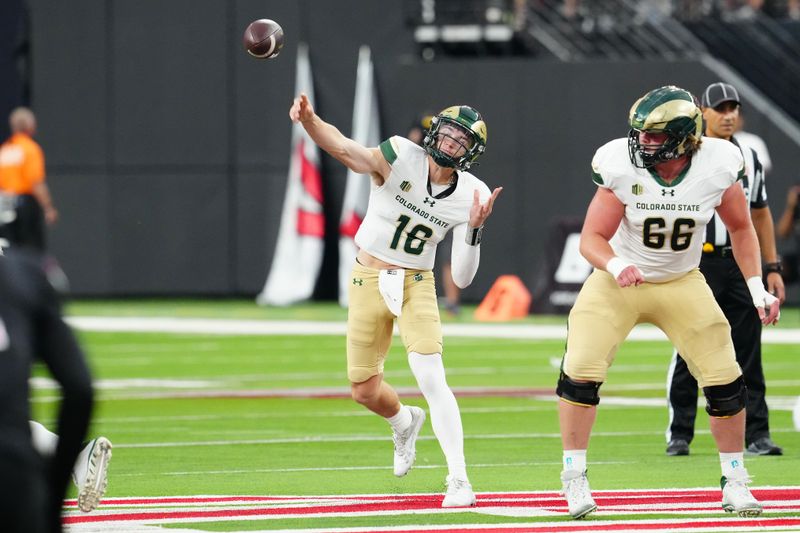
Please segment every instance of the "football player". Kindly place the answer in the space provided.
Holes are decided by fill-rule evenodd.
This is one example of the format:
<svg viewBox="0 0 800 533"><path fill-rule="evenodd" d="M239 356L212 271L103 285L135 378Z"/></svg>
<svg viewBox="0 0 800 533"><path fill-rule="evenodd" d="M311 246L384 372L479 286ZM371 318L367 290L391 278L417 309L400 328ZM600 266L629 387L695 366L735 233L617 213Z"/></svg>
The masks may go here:
<svg viewBox="0 0 800 533"><path fill-rule="evenodd" d="M502 187L491 191L482 181L467 171L485 149L487 132L483 118L473 107L452 106L433 117L421 147L403 136L393 136L376 147L367 148L347 137L316 114L305 93L295 99L289 113L292 121L301 123L315 143L354 172L371 176L371 186L367 212L354 240L359 249L350 284L347 343L348 374L353 399L387 420L392 427L395 447L394 475L405 476L415 461L415 442L426 416L420 407L402 405L394 389L383 379L384 360L389 349L395 318L407 352L409 365L430 407L433 429L446 458L449 473L443 507L475 506L476 498L467 477L463 446L463 432L458 404L447 383L442 360L442 333L432 270L437 245L449 231L453 231L452 278L461 289L469 285L478 269L482 228Z"/></svg>
<svg viewBox="0 0 800 533"><path fill-rule="evenodd" d="M586 474L586 454L599 400L599 391L618 348L637 323L650 322L664 331L680 352L705 393L711 429L719 451L723 510L745 516L758 516L763 509L747 487L749 480L743 457L746 389L734 352L729 324L698 269L705 227L716 210L729 232L734 254L762 323L777 323L780 303L763 286L759 247L742 187L736 182L745 174L742 154L735 145L722 139L702 138L702 114L690 92L671 85L649 91L632 105L629 116L629 137L612 140L597 150L592 161L593 179L598 188L588 208L581 236L580 251L595 268L585 283L569 315L568 338L557 387L563 451L562 487L572 518L582 518L596 509Z"/></svg>

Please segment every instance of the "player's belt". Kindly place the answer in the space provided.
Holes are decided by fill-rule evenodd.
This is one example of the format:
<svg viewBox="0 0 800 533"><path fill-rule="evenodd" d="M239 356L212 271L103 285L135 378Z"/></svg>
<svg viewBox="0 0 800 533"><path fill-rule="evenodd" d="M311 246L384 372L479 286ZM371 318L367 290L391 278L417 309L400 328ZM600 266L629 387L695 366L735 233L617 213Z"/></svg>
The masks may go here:
<svg viewBox="0 0 800 533"><path fill-rule="evenodd" d="M731 246L715 246L710 243L705 243L703 247L703 252L704 256L718 257L729 258L733 258L733 251Z"/></svg>

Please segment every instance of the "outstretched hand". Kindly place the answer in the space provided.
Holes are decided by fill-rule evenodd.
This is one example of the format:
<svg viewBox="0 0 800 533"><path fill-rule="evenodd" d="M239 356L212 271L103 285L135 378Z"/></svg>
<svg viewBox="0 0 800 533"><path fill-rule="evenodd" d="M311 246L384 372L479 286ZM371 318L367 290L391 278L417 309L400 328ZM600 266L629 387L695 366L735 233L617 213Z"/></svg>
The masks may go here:
<svg viewBox="0 0 800 533"><path fill-rule="evenodd" d="M312 119L315 115L314 109L305 93L301 93L298 97L295 98L289 112L289 116L293 123L301 122L305 122Z"/></svg>
<svg viewBox="0 0 800 533"><path fill-rule="evenodd" d="M496 198L503 189L502 186L494 189L491 195L485 204L480 204L480 198L479 191L475 188L473 198L473 204L470 210L469 226L475 228L482 226L491 213Z"/></svg>

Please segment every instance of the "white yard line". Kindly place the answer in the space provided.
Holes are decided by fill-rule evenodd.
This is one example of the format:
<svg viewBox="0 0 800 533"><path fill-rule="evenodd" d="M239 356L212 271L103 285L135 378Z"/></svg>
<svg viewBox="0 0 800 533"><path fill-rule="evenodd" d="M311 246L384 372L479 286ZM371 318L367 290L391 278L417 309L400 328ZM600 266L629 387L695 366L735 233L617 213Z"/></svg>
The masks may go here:
<svg viewBox="0 0 800 533"><path fill-rule="evenodd" d="M346 331L346 322L247 320L152 317L109 317L71 316L66 319L74 328L85 331L116 332L152 332L221 335L344 335ZM566 338L566 325L500 324L447 324L442 325L445 336L460 337L538 339L562 340ZM784 329L764 328L762 338L764 343L785 344L800 344L800 329ZM641 325L634 328L628 338L632 340L667 340L666 336L657 328L647 325Z"/></svg>
<svg viewBox="0 0 800 533"><path fill-rule="evenodd" d="M264 468L232 469L196 471L166 471L155 473L150 472L146 473L134 472L115 474L115 477L140 477L173 476L216 475L231 475L261 473L315 472L322 471L388 471L392 466L384 464L382 465L358 466L330 467ZM561 461L542 461L538 462L490 463L482 463L470 464L469 468L514 468L524 466L547 466L560 465ZM592 465L606 465L637 464L632 461L593 461ZM435 464L415 465L413 469L446 469L448 465L444 464Z"/></svg>

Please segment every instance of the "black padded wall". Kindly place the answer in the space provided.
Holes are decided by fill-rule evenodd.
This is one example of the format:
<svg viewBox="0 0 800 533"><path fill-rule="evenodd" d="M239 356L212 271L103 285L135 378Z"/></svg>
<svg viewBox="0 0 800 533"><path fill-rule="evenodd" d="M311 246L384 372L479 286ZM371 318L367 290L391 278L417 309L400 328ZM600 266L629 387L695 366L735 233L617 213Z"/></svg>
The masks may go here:
<svg viewBox="0 0 800 533"><path fill-rule="evenodd" d="M291 124L286 113L293 97L297 43L309 43L316 93L316 107L321 116L350 135L358 49L363 43L372 47L384 135L405 134L414 116L458 103L469 103L484 113L489 129L488 149L475 173L492 186L506 187L486 228L481 267L474 284L463 293L466 301L479 301L499 274L517 274L531 287L537 272L549 222L555 216L582 216L595 189L589 177L591 155L600 144L627 133L626 118L631 102L653 87L672 82L697 92L716 78L699 63L628 62L567 64L524 58L438 59L428 64L416 58L412 32L402 24L402 3L365 0L232 1L192 0L157 1L87 0L60 3L32 0L34 108L40 119L40 139L46 151L49 181L62 218L50 233L52 248L80 295L255 295L264 283L275 243L288 170ZM329 157L322 158L327 221L326 255L316 298L336 299L337 229L345 181L345 168ZM769 182L776 215L797 161L796 145L765 117L749 112L749 129L763 135L772 148L775 168ZM278 59L254 60L242 51L241 34L248 21L265 17L280 21L286 33L286 44Z"/></svg>

